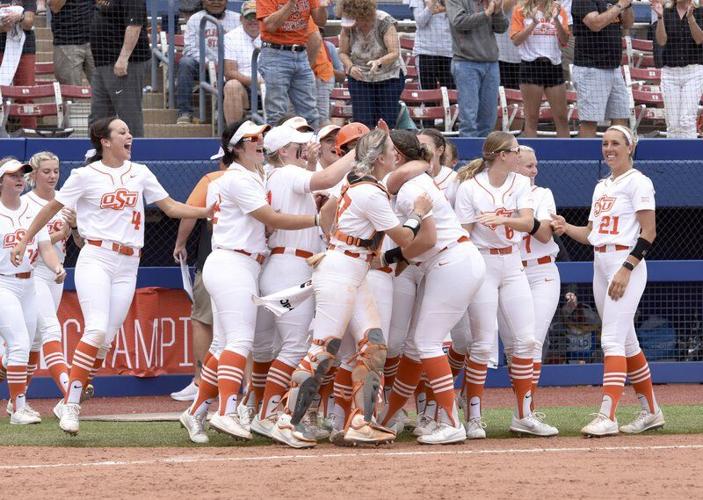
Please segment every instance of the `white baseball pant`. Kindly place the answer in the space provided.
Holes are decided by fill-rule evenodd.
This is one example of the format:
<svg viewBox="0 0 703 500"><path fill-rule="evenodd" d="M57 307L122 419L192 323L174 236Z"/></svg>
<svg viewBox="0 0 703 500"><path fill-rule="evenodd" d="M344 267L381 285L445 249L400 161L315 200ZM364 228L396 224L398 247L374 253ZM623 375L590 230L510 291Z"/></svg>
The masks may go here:
<svg viewBox="0 0 703 500"><path fill-rule="evenodd" d="M258 284L261 267L252 257L230 250L216 249L208 256L202 271L203 282L211 298L213 313L213 318L218 318L217 328L213 331L213 344L209 350L219 356L224 349L247 358L252 348L256 325L257 307L251 299L252 295L258 295Z"/></svg>
<svg viewBox="0 0 703 500"><path fill-rule="evenodd" d="M253 360L259 362L266 362L274 359L275 348L279 345L278 353L275 357L290 366L297 366L308 350L308 340L310 326L314 312L314 300L306 300L296 308L278 317L264 308L259 308L256 329L252 351ZM286 254L276 254L269 257L261 273L260 280L260 290L263 295L268 295L305 282L311 278L312 270L304 258Z"/></svg>
<svg viewBox="0 0 703 500"><path fill-rule="evenodd" d="M506 331L512 332L511 338L503 338L504 348L513 355L522 358L533 359L535 346L534 333L534 308L532 302L532 294L518 251L505 255L492 255L482 252L486 267L485 279L469 307L469 316L473 340L470 349L470 358L478 363L489 364L498 339L498 324L497 319L499 308L506 322Z"/></svg>
<svg viewBox="0 0 703 500"><path fill-rule="evenodd" d="M417 265L410 265L399 275L394 278L393 282L393 301L391 318L388 339L388 358L397 357L401 355L410 329L411 320L415 311L418 294L418 289L425 275Z"/></svg>
<svg viewBox="0 0 703 500"><path fill-rule="evenodd" d="M82 341L99 349L109 345L124 322L134 297L139 261L138 255L129 256L123 255L104 248L86 244L81 250L76 264L75 275L75 285L85 324Z"/></svg>
<svg viewBox="0 0 703 500"><path fill-rule="evenodd" d="M64 285L55 283L55 274L45 267L40 265L35 269L34 278L37 299L37 303L43 305L38 310L37 323L32 350L38 350L43 343L54 341L61 342L62 338L61 326L57 317L57 313L63 292ZM53 309L49 304L53 304Z"/></svg>
<svg viewBox="0 0 703 500"><path fill-rule="evenodd" d="M26 279L19 279L13 276L0 275L0 333L6 344L6 351L3 360L4 367L26 365L28 361L31 342L30 331L34 332L36 327L37 307L36 297L34 289L34 278Z"/></svg>
<svg viewBox="0 0 703 500"><path fill-rule="evenodd" d="M634 318L638 305L647 283L647 270L646 263L643 259L630 274L630 279L623 296L615 302L608 294L608 288L613 277L620 268L628 255L629 250L602 253L596 252L594 262L594 271L593 290L596 306L602 321L601 344L605 356L622 356L631 357L637 355L641 351L634 327Z"/></svg>

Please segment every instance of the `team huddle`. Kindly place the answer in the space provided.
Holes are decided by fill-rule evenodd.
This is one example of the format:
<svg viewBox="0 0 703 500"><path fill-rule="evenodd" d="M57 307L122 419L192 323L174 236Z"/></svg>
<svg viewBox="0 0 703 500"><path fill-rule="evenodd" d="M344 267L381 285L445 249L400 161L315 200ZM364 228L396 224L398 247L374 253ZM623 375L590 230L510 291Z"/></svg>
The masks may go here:
<svg viewBox="0 0 703 500"><path fill-rule="evenodd" d="M208 218L212 228L212 250L202 268L202 282L211 300L214 336L203 360L196 398L179 418L194 443L207 443L208 409L218 400L208 426L238 439L249 440L254 432L295 448L310 448L323 438L341 446L392 442L407 424L406 403L414 398L418 416L413 432L421 444L447 444L486 437L482 403L488 368L497 361L498 338L503 344L516 401L510 431L549 437L559 433L537 409L543 344L560 298L560 277L555 261L559 249L552 236L565 235L594 249L594 297L603 324L601 344L604 351L603 399L598 414L581 432L586 436L638 433L665 425L655 398L649 368L634 331L634 316L648 277L644 259L656 236L654 190L651 181L632 166L636 140L630 129L613 125L603 136L603 155L612 175L596 184L587 227L570 225L557 211L551 190L536 186L536 153L505 132L492 132L485 140L481 156L456 172L448 166L450 146L439 131L389 131L382 122L373 131L358 123L312 131L301 117L271 127L247 121L229 125L223 134L220 158L222 173L210 181L203 207L175 203L146 166L130 161L132 137L120 119L99 120L91 128L92 153L85 166L74 170L57 193L58 161L52 154L25 164L8 158L0 163L0 227L4 239L0 266L0 330L8 348L2 363L10 389L11 424L39 423L40 417L25 400L26 389L42 348L52 376L65 396L53 409L65 433L78 434L80 403L92 394L91 380L125 318L133 296L144 234L145 199L176 219ZM71 234L81 248L74 279L86 325L69 370L61 352L56 310L61 295L63 244ZM619 427L614 413L628 377L643 407L634 421ZM54 303L53 313L38 312L33 296ZM23 196L26 174L33 181L33 191ZM463 370L464 384L458 395L454 385ZM245 380L250 357L251 375Z"/></svg>

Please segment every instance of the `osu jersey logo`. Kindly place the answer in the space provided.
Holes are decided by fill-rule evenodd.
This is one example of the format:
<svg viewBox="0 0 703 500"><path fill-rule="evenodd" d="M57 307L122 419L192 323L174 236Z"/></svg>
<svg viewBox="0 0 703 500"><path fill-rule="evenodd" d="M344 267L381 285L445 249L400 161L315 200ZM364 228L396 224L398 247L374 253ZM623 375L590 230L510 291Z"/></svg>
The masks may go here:
<svg viewBox="0 0 703 500"><path fill-rule="evenodd" d="M18 229L13 233L8 233L4 235L3 240L3 248L14 248L17 243L24 237L26 233L26 229ZM27 243L31 244L34 242L34 238Z"/></svg>
<svg viewBox="0 0 703 500"><path fill-rule="evenodd" d="M130 191L124 188L118 188L115 192L103 194L100 203L100 209L104 208L116 210L122 210L125 208L132 208L136 207L139 195L138 193Z"/></svg>
<svg viewBox="0 0 703 500"><path fill-rule="evenodd" d="M500 208L499 208L494 212L496 216L512 217L513 210L510 210L502 207ZM493 230L495 230L497 226L495 225L489 225L491 224L487 225L486 226ZM491 212L486 212L489 213Z"/></svg>
<svg viewBox="0 0 703 500"><path fill-rule="evenodd" d="M594 216L598 216L599 214L607 212L611 210L613 206L616 199L615 197L611 197L604 195L594 202Z"/></svg>

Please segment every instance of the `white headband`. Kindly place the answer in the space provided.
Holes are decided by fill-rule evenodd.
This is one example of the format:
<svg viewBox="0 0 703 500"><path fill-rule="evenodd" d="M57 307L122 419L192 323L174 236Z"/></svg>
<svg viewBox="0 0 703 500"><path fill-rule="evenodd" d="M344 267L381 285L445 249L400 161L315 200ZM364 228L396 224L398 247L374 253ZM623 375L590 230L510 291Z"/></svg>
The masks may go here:
<svg viewBox="0 0 703 500"><path fill-rule="evenodd" d="M632 132L628 128L621 125L613 125L608 128L608 130L616 130L620 132L625 136L627 144L632 146L636 145L636 140Z"/></svg>

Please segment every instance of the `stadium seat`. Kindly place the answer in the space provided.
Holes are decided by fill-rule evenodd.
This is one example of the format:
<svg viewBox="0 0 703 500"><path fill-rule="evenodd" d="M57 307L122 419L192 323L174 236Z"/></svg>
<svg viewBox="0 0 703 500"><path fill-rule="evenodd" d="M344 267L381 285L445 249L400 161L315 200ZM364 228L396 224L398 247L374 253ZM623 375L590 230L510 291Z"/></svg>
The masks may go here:
<svg viewBox="0 0 703 500"><path fill-rule="evenodd" d="M25 86L0 86L0 126L4 132L10 117L22 118L27 117L43 118L56 116L57 126L39 126L35 128L21 128L18 135L29 137L69 137L73 132L73 128L68 127L68 118L61 91L61 85L57 82L47 85ZM14 103L16 99L35 101L41 99L50 99L54 102L42 102Z"/></svg>

